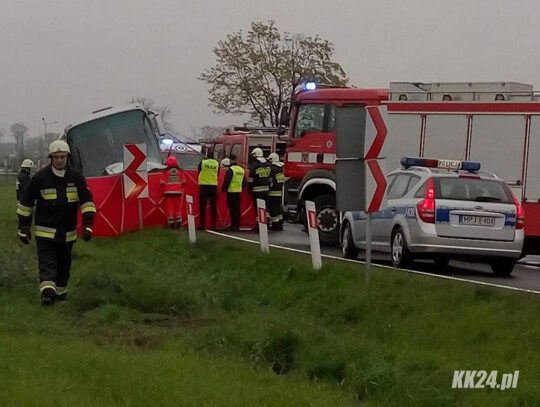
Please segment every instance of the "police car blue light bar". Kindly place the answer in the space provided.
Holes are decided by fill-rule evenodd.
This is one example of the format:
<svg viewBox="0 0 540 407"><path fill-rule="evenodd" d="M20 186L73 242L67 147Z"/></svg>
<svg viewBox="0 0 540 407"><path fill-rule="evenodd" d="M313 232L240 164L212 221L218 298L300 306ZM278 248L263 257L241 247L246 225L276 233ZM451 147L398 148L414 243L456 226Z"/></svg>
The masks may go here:
<svg viewBox="0 0 540 407"><path fill-rule="evenodd" d="M463 170L471 172L479 171L481 166L479 162L462 161L458 160L438 159L423 158L411 157L403 157L401 160L401 164L404 168L408 168L414 166L420 167L437 168L453 170Z"/></svg>
<svg viewBox="0 0 540 407"><path fill-rule="evenodd" d="M310 81L305 83L304 88L306 90L314 90L318 87L317 86L316 82L312 81Z"/></svg>

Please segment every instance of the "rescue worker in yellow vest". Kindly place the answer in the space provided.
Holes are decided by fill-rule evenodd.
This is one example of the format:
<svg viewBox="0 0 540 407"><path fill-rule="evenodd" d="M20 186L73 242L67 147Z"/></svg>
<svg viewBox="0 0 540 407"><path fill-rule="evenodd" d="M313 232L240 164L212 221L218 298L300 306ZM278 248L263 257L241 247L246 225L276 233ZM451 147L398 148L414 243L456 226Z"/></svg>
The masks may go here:
<svg viewBox="0 0 540 407"><path fill-rule="evenodd" d="M199 172L198 182L199 188L199 227L202 231L206 229L206 209L208 201L210 202L212 229L215 229L216 224L217 212L218 177L219 162L207 154L207 158L201 161L198 168Z"/></svg>
<svg viewBox="0 0 540 407"><path fill-rule="evenodd" d="M231 219L231 230L235 231L239 231L241 212L241 197L242 189L246 186L245 173L244 169L236 164L236 155L231 155L230 158L226 158L222 160L221 165L228 168L222 187L222 191L227 193L227 202Z"/></svg>
<svg viewBox="0 0 540 407"><path fill-rule="evenodd" d="M270 175L271 169L269 164L263 156L263 152L261 148L254 148L251 154L252 160L249 167L248 190L252 194L254 208L258 217L257 203L257 199L262 199L267 203L268 194L270 182Z"/></svg>
<svg viewBox="0 0 540 407"><path fill-rule="evenodd" d="M92 238L92 227L96 209L89 189L83 176L66 165L70 151L69 145L64 140L55 140L49 146L49 155L52 163L36 173L22 193L21 199L18 205L17 212L19 219L19 227L18 234L21 241L25 244L29 244L31 239L32 209L35 205L35 233L37 248L40 284L41 304L48 307L58 301L62 302L66 300L67 294L67 286L70 275L73 245L77 238L77 214L80 206L82 217L82 237L86 242Z"/></svg>
<svg viewBox="0 0 540 407"><path fill-rule="evenodd" d="M268 195L268 209L270 224L270 230L274 230L279 231L283 230L282 196L284 178L283 169L284 163L280 162L278 154L274 152L269 155L268 159L271 165L270 183L270 187Z"/></svg>
<svg viewBox="0 0 540 407"><path fill-rule="evenodd" d="M33 161L30 159L24 159L21 164L21 168L17 178L16 185L16 194L17 202L19 202L22 191L29 182L31 178L30 172L34 165Z"/></svg>

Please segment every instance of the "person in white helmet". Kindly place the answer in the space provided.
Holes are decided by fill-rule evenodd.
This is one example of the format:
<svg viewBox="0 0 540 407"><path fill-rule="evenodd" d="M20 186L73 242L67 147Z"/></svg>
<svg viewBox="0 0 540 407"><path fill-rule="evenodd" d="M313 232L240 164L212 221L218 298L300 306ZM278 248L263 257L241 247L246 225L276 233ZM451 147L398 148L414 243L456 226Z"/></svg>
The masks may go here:
<svg viewBox="0 0 540 407"><path fill-rule="evenodd" d="M270 174L271 170L270 165L264 157L262 149L257 147L251 153L251 160L249 168L248 189L253 198L253 205L258 217L257 204L257 199L261 199L267 202L268 194L270 183Z"/></svg>
<svg viewBox="0 0 540 407"><path fill-rule="evenodd" d="M17 202L19 202L22 191L26 185L27 185L31 178L31 170L34 166L33 160L29 159L24 159L21 164L21 168L16 181L16 194Z"/></svg>
<svg viewBox="0 0 540 407"><path fill-rule="evenodd" d="M269 155L268 159L271 165L270 186L268 196L268 209L270 224L270 229L272 230L283 231L282 195L284 179L283 167L284 163L280 162L278 154L274 152Z"/></svg>
<svg viewBox="0 0 540 407"><path fill-rule="evenodd" d="M35 205L35 233L37 248L40 284L41 304L45 306L53 305L57 301L64 302L67 296L67 285L69 280L73 245L77 238L77 216L79 207L82 214L82 237L87 242L92 236L92 226L96 210L91 193L83 176L71 168L67 164L70 147L64 140L55 140L49 146L49 156L52 163L36 173L22 193L17 212L19 219L19 226L18 235L23 244L29 244L31 239L32 211Z"/></svg>

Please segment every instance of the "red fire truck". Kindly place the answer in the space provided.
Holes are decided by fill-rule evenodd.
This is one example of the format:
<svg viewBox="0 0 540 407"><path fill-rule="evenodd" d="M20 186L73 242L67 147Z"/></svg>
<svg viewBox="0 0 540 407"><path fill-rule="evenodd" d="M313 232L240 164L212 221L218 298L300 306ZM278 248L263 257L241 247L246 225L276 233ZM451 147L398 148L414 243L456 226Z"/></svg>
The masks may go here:
<svg viewBox="0 0 540 407"><path fill-rule="evenodd" d="M529 253L540 250L540 102L531 85L512 82L466 83L421 83L395 82L385 89L324 88L300 91L294 98L289 115L282 115L281 125L291 125L287 134L279 137L288 144L285 160L285 175L288 179L285 186L284 205L303 222L304 201L313 199L317 208L321 242L329 243L337 242L339 237L340 215L335 207L336 185L333 171L336 151L334 127L336 106L357 105L385 105L388 111L386 148L388 172L398 168L400 156L428 157L480 161L483 169L492 172L505 179L526 211L526 241L524 250Z"/></svg>

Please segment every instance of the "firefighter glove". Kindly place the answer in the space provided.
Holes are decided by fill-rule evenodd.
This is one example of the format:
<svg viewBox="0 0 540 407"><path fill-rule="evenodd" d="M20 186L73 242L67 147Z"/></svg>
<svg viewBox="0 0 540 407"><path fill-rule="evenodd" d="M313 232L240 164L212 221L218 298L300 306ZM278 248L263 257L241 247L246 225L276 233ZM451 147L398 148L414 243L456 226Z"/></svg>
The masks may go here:
<svg viewBox="0 0 540 407"><path fill-rule="evenodd" d="M85 227L82 232L82 237L85 242L88 242L92 237L92 229L88 227Z"/></svg>
<svg viewBox="0 0 540 407"><path fill-rule="evenodd" d="M21 242L27 245L30 243L31 237L31 232L29 227L24 227L19 230L18 235Z"/></svg>

